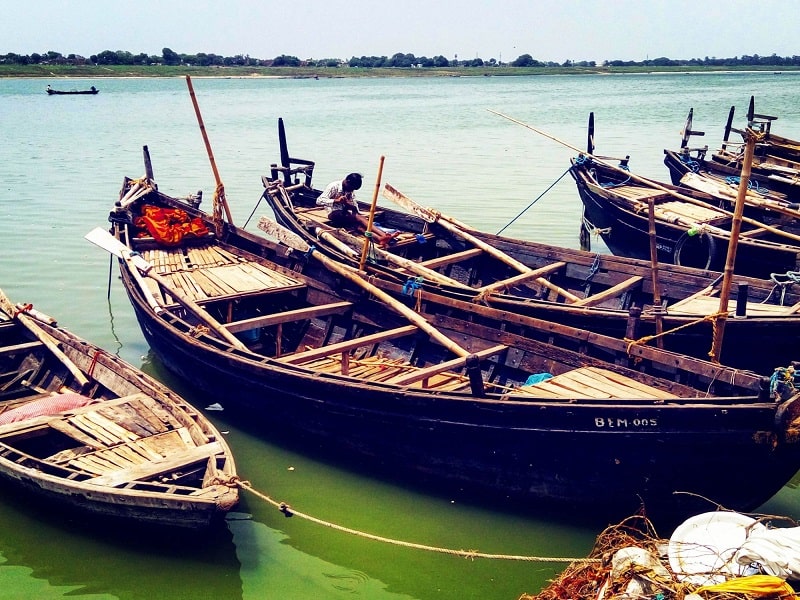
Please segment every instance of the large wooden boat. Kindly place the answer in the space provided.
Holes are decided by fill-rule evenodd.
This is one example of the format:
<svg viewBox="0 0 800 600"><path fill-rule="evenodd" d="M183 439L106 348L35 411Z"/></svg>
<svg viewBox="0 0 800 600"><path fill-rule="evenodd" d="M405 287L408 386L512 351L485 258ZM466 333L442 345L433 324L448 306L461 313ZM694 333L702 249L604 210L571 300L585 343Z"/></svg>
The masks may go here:
<svg viewBox="0 0 800 600"><path fill-rule="evenodd" d="M220 520L237 502L236 470L230 449L214 426L186 401L134 367L60 327L54 321L28 305L13 305L0 291L0 477L8 490L27 492L60 511L71 509L87 517L112 519L119 524L199 529Z"/></svg>
<svg viewBox="0 0 800 600"><path fill-rule="evenodd" d="M723 206L729 205L730 198L659 182L635 175L629 171L626 163L616 166L604 161L581 155L573 159L571 172L584 206L584 216L600 235L614 254L643 258L650 257L650 235L649 202L653 202L656 243L659 261L668 262L720 271L724 270L734 213ZM737 274L766 278L774 274L783 274L800 270L800 225L794 217L750 205L746 208L737 245L735 268Z"/></svg>
<svg viewBox="0 0 800 600"><path fill-rule="evenodd" d="M267 431L291 432L325 452L342 451L379 466L388 474L410 474L417 480L471 492L475 497L514 498L532 506L549 505L574 518L576 509L602 520L646 506L647 513L665 519L690 514L704 496L731 508L754 508L774 494L800 468L800 449L795 431L797 395L781 401L771 396L769 380L758 375L525 316L416 290L412 297L377 280L373 284L351 268L307 247L295 237L293 249L238 228L220 218L212 219L183 200L165 195L148 177L126 181L111 217L111 233L96 230L88 237L120 257L121 278L146 339L165 365L192 385L221 399L231 411L237 407ZM731 474L731 467L747 474L746 483Z"/></svg>
<svg viewBox="0 0 800 600"><path fill-rule="evenodd" d="M386 183L382 195L393 202L376 206L374 223L398 234L384 250L352 226L332 226L324 208L315 203L321 190L313 188L314 161L289 158L282 120L279 124L282 165L273 165L270 175L264 178L264 199L272 209L277 221L304 238L305 242L337 259L363 268L370 277L439 294L616 337L634 339L700 358L708 358L719 309L722 277L716 272L660 263L617 256L580 251L483 233L427 207L423 207ZM771 374L776 366L799 357L795 341L800 332L800 289L795 278L784 276L766 279L737 276L720 357L724 364ZM369 214L371 205L361 202L362 213ZM397 204L407 210L392 209ZM660 331L668 334L654 338Z"/></svg>

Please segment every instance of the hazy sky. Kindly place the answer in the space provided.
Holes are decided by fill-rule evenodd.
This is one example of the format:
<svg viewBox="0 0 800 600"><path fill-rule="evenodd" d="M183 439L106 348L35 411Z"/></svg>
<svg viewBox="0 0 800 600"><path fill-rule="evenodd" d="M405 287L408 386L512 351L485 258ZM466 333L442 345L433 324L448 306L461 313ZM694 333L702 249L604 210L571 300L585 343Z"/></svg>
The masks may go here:
<svg viewBox="0 0 800 600"><path fill-rule="evenodd" d="M671 58L733 57L748 54L790 56L800 54L800 17L796 0L549 0L456 0L444 3L437 0L349 1L333 0L38 0L5 2L0 23L0 54L56 51L87 56L109 49L160 55L164 46L185 54L204 52L227 56L243 54L258 58L271 58L283 54L312 59L392 55L398 52L430 57L496 59L508 62L525 53L543 61L588 60L640 60L665 56Z"/></svg>

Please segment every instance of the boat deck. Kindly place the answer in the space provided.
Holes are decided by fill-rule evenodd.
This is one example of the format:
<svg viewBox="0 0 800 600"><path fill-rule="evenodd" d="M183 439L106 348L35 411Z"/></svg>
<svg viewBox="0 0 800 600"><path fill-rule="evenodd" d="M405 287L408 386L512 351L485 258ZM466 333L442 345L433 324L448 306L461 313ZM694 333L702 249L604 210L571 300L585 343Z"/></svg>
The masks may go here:
<svg viewBox="0 0 800 600"><path fill-rule="evenodd" d="M675 395L646 384L641 383L629 377L605 369L594 367L582 367L561 374L532 385L522 386L516 390L515 396L534 395L550 399L562 399L566 400L578 398L609 399L665 399L676 398Z"/></svg>
<svg viewBox="0 0 800 600"><path fill-rule="evenodd" d="M57 414L46 414L0 425L0 456L18 461L41 460L21 453L3 442L19 436L26 436L37 430L52 429L72 439L78 445L58 452L40 461L74 471L74 476L96 485L123 485L171 471L177 466L194 462L202 462L204 469L207 459L222 451L218 442L210 439L200 430L190 430L143 392L116 399L92 403ZM42 401L59 397L43 395Z"/></svg>
<svg viewBox="0 0 800 600"><path fill-rule="evenodd" d="M272 270L257 262L252 262L230 253L215 244L206 245L176 248L159 248L142 251L142 256L153 265L154 270L168 285L188 298L199 303L213 299L222 299L272 291L284 291L303 288L305 283L281 272ZM165 306L173 305L178 303L154 280L148 277L145 281L156 299Z"/></svg>

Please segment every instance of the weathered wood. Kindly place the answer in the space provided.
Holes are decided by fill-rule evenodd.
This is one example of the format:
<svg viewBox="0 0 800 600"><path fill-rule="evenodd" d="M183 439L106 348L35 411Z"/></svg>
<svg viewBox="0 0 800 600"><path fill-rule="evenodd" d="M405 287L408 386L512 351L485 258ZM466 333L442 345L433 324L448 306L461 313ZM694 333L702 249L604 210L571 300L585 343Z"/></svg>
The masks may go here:
<svg viewBox="0 0 800 600"><path fill-rule="evenodd" d="M333 314L342 314L352 307L352 303L348 302L337 302L325 305L313 306L276 313L233 322L224 324L224 327L233 333L251 330L260 327L266 327L278 324L321 317Z"/></svg>
<svg viewBox="0 0 800 600"><path fill-rule="evenodd" d="M476 291L481 293L494 292L503 289L509 289L517 285L526 283L532 279L538 279L542 277L547 276L557 271L566 266L566 263L560 261L534 269L529 272L520 274L513 277L502 280L477 288Z"/></svg>
<svg viewBox="0 0 800 600"><path fill-rule="evenodd" d="M117 487L136 480L144 480L172 470L180 465L207 459L208 457L221 452L222 448L217 441L206 446L186 450L161 460L137 465L124 470L116 470L105 475L86 480L88 484L98 486Z"/></svg>
<svg viewBox="0 0 800 600"><path fill-rule="evenodd" d="M391 380L391 383L401 386L407 386L452 369L464 366L466 357L462 357L419 369L412 373L402 375ZM508 347L501 344L474 353L474 355L480 358L485 358L505 351Z"/></svg>
<svg viewBox="0 0 800 600"><path fill-rule="evenodd" d="M305 351L284 356L278 359L279 362L290 364L301 364L307 361L354 349L362 346L371 345L409 335L418 331L416 325L408 325L392 329L382 331L378 333L348 340Z"/></svg>
<svg viewBox="0 0 800 600"><path fill-rule="evenodd" d="M612 298L642 283L643 279L641 276L634 276L618 284L598 293L577 301L572 304L575 306L580 306L584 307L595 306L600 304L609 298Z"/></svg>

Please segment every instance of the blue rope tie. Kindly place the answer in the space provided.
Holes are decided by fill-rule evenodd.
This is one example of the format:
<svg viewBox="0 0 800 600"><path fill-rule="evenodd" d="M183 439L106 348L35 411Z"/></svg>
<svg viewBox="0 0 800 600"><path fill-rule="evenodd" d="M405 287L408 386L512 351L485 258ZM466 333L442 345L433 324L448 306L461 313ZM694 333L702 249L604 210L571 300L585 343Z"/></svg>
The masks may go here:
<svg viewBox="0 0 800 600"><path fill-rule="evenodd" d="M311 245L308 250L304 253L304 257L309 260L316 249L316 247L312 245Z"/></svg>
<svg viewBox="0 0 800 600"><path fill-rule="evenodd" d="M402 290L403 294L409 296L413 296L416 291L421 288L424 282L424 277L417 277L415 278L409 278L403 286Z"/></svg>

